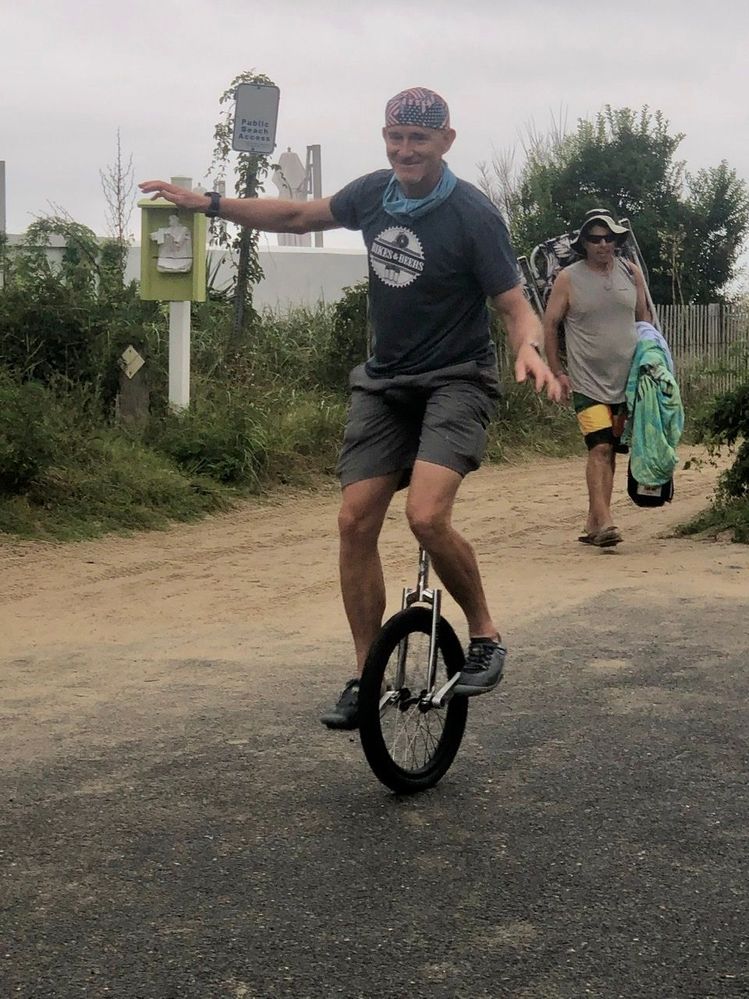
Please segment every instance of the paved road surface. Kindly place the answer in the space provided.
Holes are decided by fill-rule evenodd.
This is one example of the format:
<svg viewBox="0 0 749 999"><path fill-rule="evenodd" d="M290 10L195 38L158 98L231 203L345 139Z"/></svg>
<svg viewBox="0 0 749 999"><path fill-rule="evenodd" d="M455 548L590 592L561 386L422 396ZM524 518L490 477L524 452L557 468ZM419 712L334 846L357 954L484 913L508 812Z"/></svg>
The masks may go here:
<svg viewBox="0 0 749 999"><path fill-rule="evenodd" d="M169 535L99 542L64 550L12 545L6 556L7 653L0 661L6 692L0 712L0 864L0 998L241 999L414 996L432 999L687 999L749 996L747 705L749 701L749 552L740 546L666 539L631 518L630 553L577 552L568 516L534 547L523 524L494 546L483 540L488 585L512 610L511 663L501 691L474 702L459 759L436 790L401 800L380 787L366 768L355 735L327 733L316 720L346 668L346 635L322 638L337 607L328 541L317 553L292 546L304 566L304 591L286 620L241 607L195 614L191 634L182 616L186 600L209 602L204 576L213 550L229 594L238 569L215 539L241 527L232 517L187 529L193 560L168 560ZM268 572L294 516L286 506L261 511L256 528ZM307 526L330 517L336 499L323 497ZM474 488L497 496L493 471ZM523 484L517 481L507 502L522 505Z"/></svg>

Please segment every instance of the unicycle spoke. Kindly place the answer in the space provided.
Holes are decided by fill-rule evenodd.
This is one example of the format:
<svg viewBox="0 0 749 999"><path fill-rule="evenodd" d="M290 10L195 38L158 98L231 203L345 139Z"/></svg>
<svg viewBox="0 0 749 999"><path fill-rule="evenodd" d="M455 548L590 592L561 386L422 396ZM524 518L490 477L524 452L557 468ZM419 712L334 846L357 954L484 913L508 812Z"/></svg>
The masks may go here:
<svg viewBox="0 0 749 999"><path fill-rule="evenodd" d="M444 718L446 709L422 711L417 704L405 711L394 713L393 724L390 739L386 733L386 719L383 717L383 731L392 759L408 769L419 769L427 765L434 753L444 730Z"/></svg>
<svg viewBox="0 0 749 999"><path fill-rule="evenodd" d="M387 713L381 716L381 727L383 740L392 762L405 771L414 772L427 770L439 752L441 740L444 733L447 708L439 709L430 708L424 712L418 703L410 706L405 711L391 708Z"/></svg>

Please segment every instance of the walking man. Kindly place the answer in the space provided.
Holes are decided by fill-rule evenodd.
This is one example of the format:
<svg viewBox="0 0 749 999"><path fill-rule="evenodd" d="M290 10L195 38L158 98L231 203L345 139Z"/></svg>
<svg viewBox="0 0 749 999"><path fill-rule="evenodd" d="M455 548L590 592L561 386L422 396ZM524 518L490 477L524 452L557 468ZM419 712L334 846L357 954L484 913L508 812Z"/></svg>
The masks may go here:
<svg viewBox="0 0 749 999"><path fill-rule="evenodd" d="M635 320L651 320L643 275L637 266L616 255L615 249L626 240L628 229L616 223L607 211L596 209L587 213L577 237L570 245L583 259L564 268L556 278L545 309L543 325L546 351L550 367L560 381L564 402L571 398L588 451L586 478L589 502L585 530L578 540L601 548L621 543L622 537L613 520L611 509L616 453L626 417L625 388L637 341ZM558 340L558 327L564 322L568 372L562 368Z"/></svg>

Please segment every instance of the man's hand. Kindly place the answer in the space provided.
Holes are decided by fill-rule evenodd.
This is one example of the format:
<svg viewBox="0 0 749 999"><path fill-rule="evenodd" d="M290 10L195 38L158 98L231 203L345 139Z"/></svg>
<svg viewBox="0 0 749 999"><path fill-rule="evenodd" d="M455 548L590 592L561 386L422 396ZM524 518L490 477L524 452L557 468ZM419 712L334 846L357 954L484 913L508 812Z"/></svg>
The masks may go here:
<svg viewBox="0 0 749 999"><path fill-rule="evenodd" d="M139 183L140 190L145 194L153 194L152 201L161 198L169 201L179 208L191 211L203 211L208 207L210 200L206 194L191 191L160 180L153 180Z"/></svg>
<svg viewBox="0 0 749 999"><path fill-rule="evenodd" d="M518 383L523 383L528 377L533 378L536 392L541 392L545 385L548 399L558 403L562 396L562 389L559 382L542 358L535 347L526 342L522 344L518 350L515 362L515 378Z"/></svg>
<svg viewBox="0 0 749 999"><path fill-rule="evenodd" d="M563 372L556 376L561 388L561 401L564 405L568 403L572 394L572 387L568 376Z"/></svg>

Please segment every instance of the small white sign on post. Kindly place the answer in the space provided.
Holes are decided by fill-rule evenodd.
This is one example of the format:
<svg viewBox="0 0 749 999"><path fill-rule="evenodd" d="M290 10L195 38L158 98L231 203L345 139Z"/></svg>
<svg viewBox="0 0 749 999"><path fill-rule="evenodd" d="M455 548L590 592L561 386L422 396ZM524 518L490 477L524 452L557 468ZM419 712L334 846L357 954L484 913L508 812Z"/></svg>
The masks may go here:
<svg viewBox="0 0 749 999"><path fill-rule="evenodd" d="M145 363L144 359L132 345L129 345L123 352L120 357L118 362L121 369L128 379L132 379Z"/></svg>
<svg viewBox="0 0 749 999"><path fill-rule="evenodd" d="M237 151L259 154L273 153L275 142L280 90L274 85L244 83L237 85L232 148Z"/></svg>

